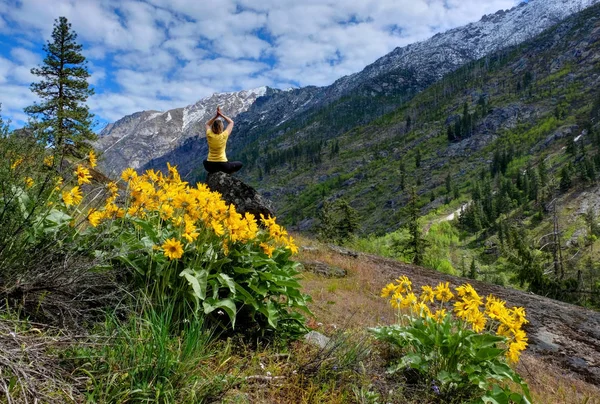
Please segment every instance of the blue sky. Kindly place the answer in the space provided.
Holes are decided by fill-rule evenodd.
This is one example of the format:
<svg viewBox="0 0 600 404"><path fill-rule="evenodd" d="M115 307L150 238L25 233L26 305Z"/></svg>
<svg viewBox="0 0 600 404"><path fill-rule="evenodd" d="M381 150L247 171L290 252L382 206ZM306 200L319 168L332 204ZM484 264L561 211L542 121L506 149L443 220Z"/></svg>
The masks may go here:
<svg viewBox="0 0 600 404"><path fill-rule="evenodd" d="M72 24L89 62L90 81L97 93L87 101L98 122L98 127L134 112L144 110L164 110L188 105L215 92L236 91L265 85L281 88L310 85L328 85L341 76L356 72L397 47L425 39L436 33L477 20L482 16L518 4L517 0L181 0L0 0L0 99L3 117L11 119L15 128L27 121L22 109L36 100L28 85L37 79L28 72L43 59L42 46L50 37L54 20L65 15Z"/></svg>

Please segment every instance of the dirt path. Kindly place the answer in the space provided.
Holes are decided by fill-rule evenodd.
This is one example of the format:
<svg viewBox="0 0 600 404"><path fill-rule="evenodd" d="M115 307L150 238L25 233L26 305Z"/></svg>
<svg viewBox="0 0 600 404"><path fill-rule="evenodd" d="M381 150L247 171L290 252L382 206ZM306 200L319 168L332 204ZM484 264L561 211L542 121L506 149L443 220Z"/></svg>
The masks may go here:
<svg viewBox="0 0 600 404"><path fill-rule="evenodd" d="M600 387L600 313L577 306L561 302L529 293L459 277L447 275L433 270L405 264L392 260L362 253L359 259L375 264L390 280L402 275L407 275L418 288L422 285L448 281L455 286L465 282L471 283L481 295L493 294L507 301L508 306L524 306L530 323L525 328L528 334L530 345L527 352L555 364L562 369L569 369L578 375L587 382Z"/></svg>

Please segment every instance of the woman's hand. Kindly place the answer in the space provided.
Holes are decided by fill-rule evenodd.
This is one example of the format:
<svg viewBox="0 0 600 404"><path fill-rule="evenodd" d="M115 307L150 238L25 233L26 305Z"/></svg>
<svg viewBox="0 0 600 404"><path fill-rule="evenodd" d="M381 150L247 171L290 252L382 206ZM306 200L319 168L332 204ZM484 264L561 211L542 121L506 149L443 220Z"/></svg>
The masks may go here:
<svg viewBox="0 0 600 404"><path fill-rule="evenodd" d="M217 116L223 116L220 109L220 106L217 106Z"/></svg>

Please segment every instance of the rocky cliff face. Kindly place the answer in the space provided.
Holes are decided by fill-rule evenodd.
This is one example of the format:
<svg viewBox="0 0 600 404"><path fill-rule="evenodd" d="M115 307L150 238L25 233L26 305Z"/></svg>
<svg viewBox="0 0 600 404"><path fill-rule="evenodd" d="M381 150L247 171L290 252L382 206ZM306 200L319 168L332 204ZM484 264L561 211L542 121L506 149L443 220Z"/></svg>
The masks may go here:
<svg viewBox="0 0 600 404"><path fill-rule="evenodd" d="M128 167L139 169L146 167L151 160L166 155L189 140L198 141L196 136L205 137L203 124L213 116L217 106L221 106L230 116L234 117L246 110L254 103L257 98L267 93L267 87L262 87L256 89L230 93L215 94L192 105L163 112L155 111L143 111L125 117L114 123L109 124L103 129L95 146L103 156L100 166L103 171L112 176L118 175L122 170Z"/></svg>

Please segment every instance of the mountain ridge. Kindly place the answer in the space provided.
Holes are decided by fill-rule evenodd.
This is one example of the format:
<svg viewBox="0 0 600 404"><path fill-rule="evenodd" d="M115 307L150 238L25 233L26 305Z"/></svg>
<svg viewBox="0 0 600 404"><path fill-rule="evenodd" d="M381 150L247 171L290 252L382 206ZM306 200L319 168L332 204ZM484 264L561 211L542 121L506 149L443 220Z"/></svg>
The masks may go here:
<svg viewBox="0 0 600 404"><path fill-rule="evenodd" d="M513 43L519 43L539 33L569 15L598 1L591 0L568 1L564 0L532 0L514 7L507 11L503 10L484 16L478 21L437 34L426 40L395 49L364 68L362 71L340 78L330 85L322 87L309 86L287 91L269 88L265 90L260 103L253 102L260 97L254 97L252 104L226 111L236 118L236 132L230 141L231 156L248 162L256 156L256 151L246 146L263 139L267 139L285 132L287 124L296 125L306 123L308 131L317 131L324 127L322 122L310 123L326 108L332 105L340 110L362 108L364 115L347 119L348 123L335 129L331 136L389 112L448 73L470 61ZM138 169L156 168L163 169L167 160L179 165L183 172L197 176L199 161L197 153L207 154L206 144L191 144L189 130L170 126L168 131L177 134L168 147L164 145L153 150L143 144L152 140L147 131L136 127L134 122L126 131L135 136L137 130L141 139L131 151L135 157L109 150L104 168L108 171L118 171L130 165ZM112 136L115 127L110 125L100 133L99 150L106 149L119 138ZM209 118L201 114L194 118L191 127L203 133L200 120ZM363 97L359 100L344 101L348 97ZM155 134L166 132L159 127ZM145 153L134 153L141 148Z"/></svg>

